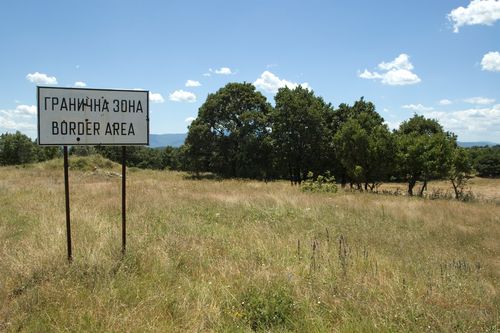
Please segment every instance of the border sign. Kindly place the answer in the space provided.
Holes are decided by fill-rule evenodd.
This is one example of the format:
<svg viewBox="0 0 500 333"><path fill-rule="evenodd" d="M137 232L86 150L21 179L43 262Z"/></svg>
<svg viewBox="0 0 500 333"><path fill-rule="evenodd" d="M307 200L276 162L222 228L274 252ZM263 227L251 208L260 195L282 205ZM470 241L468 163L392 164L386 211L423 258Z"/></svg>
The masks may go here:
<svg viewBox="0 0 500 333"><path fill-rule="evenodd" d="M37 86L38 124L38 144L42 146L63 145L66 221L67 255L68 261L72 263L72 252L70 210L69 178L68 145L118 145L122 147L122 254L125 254L126 246L126 145L149 145L149 91L104 89L49 87L43 87Z"/></svg>
<svg viewBox="0 0 500 333"><path fill-rule="evenodd" d="M140 90L128 90L46 87L38 87L37 88L38 112L38 145L149 145L149 92Z"/></svg>

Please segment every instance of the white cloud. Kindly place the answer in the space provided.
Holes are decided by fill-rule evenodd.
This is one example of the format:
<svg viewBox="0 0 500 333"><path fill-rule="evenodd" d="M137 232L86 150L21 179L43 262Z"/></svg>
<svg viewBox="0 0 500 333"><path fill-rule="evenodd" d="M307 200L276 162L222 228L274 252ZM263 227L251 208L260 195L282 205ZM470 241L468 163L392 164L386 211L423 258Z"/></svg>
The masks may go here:
<svg viewBox="0 0 500 333"><path fill-rule="evenodd" d="M427 107L421 104L406 104L408 105L403 105L402 108L407 109L409 109L418 112L430 111L434 109L431 107Z"/></svg>
<svg viewBox="0 0 500 333"><path fill-rule="evenodd" d="M37 125L28 121L36 112L36 106L19 105L13 110L0 110L0 132L7 131L12 131L35 130Z"/></svg>
<svg viewBox="0 0 500 333"><path fill-rule="evenodd" d="M44 84L53 85L57 84L57 80L56 77L52 76L47 76L49 75L42 73L37 72L33 73L30 73L26 75L26 79L30 81L31 82L38 84Z"/></svg>
<svg viewBox="0 0 500 333"><path fill-rule="evenodd" d="M172 101L179 102L187 102L192 103L196 102L196 95L190 92L189 92L182 90L177 90L175 91L169 95L169 99Z"/></svg>
<svg viewBox="0 0 500 333"><path fill-rule="evenodd" d="M397 120L392 121L388 120L384 121L384 123L388 126L390 130L393 130L398 129L401 123L401 121Z"/></svg>
<svg viewBox="0 0 500 333"><path fill-rule="evenodd" d="M380 73L375 71L371 72L366 69L361 73L357 75L364 79L380 79L383 84L392 85L406 85L415 84L421 82L421 79L414 73L412 71L414 67L409 60L409 56L403 53L390 62L383 62L378 65L378 69L384 72Z"/></svg>
<svg viewBox="0 0 500 333"><path fill-rule="evenodd" d="M452 103L453 102L447 99L443 99L439 101L438 104L441 105L451 105Z"/></svg>
<svg viewBox="0 0 500 333"><path fill-rule="evenodd" d="M378 73L374 72L370 72L366 69L361 73L360 72L359 77L365 79L381 79L384 77Z"/></svg>
<svg viewBox="0 0 500 333"><path fill-rule="evenodd" d="M159 93L157 93L149 92L149 100L154 103L163 103L164 101L164 100L163 96Z"/></svg>
<svg viewBox="0 0 500 333"><path fill-rule="evenodd" d="M222 67L219 69L214 70L215 74L224 75L228 75L233 74L233 73L229 67Z"/></svg>
<svg viewBox="0 0 500 333"><path fill-rule="evenodd" d="M186 87L197 87L201 86L201 83L199 81L193 80L187 80L185 84Z"/></svg>
<svg viewBox="0 0 500 333"><path fill-rule="evenodd" d="M459 136L459 140L481 141L479 140L497 141L500 136L500 103L491 107L483 108L474 108L450 112L434 111L423 114L427 117L437 119L443 126L446 130L450 130Z"/></svg>
<svg viewBox="0 0 500 333"><path fill-rule="evenodd" d="M500 72L500 52L488 52L488 53L484 55L481 62L482 70L498 72Z"/></svg>
<svg viewBox="0 0 500 333"><path fill-rule="evenodd" d="M500 1L496 0L472 0L466 8L461 6L452 10L447 16L449 21L453 22L453 28L455 33L459 33L459 28L466 25L486 25L491 26L496 21L500 19Z"/></svg>
<svg viewBox="0 0 500 333"><path fill-rule="evenodd" d="M206 73L201 74L206 77L210 77L211 75L212 74L208 72Z"/></svg>
<svg viewBox="0 0 500 333"><path fill-rule="evenodd" d="M400 70L398 69L411 70L413 69L413 65L411 64L409 60L409 56L406 54L400 54L399 56L395 58L392 62L387 63L383 62L378 65L378 68L382 70L389 71L393 69Z"/></svg>
<svg viewBox="0 0 500 333"><path fill-rule="evenodd" d="M495 99L488 98L482 97L474 97L470 98L464 99L464 102L471 104L485 105L489 105L495 103Z"/></svg>
<svg viewBox="0 0 500 333"><path fill-rule="evenodd" d="M29 115L36 115L37 111L37 107L34 105L18 105L14 111L12 111L16 114Z"/></svg>
<svg viewBox="0 0 500 333"><path fill-rule="evenodd" d="M279 88L287 87L293 89L300 85L304 88L311 89L310 85L306 82L302 83L297 83L288 81L284 79L281 79L270 71L264 71L258 79L253 83L257 88L270 93L276 93Z"/></svg>
<svg viewBox="0 0 500 333"><path fill-rule="evenodd" d="M81 81L76 81L74 84L75 87L86 87L87 85L85 82Z"/></svg>
<svg viewBox="0 0 500 333"><path fill-rule="evenodd" d="M194 117L189 117L185 119L185 121L188 125L192 123L196 118Z"/></svg>

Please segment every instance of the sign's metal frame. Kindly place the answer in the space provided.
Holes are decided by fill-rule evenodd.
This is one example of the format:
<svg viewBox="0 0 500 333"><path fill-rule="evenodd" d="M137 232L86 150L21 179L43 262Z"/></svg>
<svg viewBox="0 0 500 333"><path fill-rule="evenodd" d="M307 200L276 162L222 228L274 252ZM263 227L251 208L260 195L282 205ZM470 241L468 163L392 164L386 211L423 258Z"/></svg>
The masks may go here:
<svg viewBox="0 0 500 333"><path fill-rule="evenodd" d="M145 143L100 143L101 144L93 143L75 143L70 145L93 146L145 146L143 145L149 146L149 135L150 131L149 116L149 90L118 89L113 89L91 88L64 87L41 86L37 86L37 131L38 145L43 146L59 146L62 144L53 144L41 143L39 142L40 134L40 98L39 100L40 93L40 89L74 90L102 91L111 92L125 92L142 93L146 93L146 107L147 137Z"/></svg>

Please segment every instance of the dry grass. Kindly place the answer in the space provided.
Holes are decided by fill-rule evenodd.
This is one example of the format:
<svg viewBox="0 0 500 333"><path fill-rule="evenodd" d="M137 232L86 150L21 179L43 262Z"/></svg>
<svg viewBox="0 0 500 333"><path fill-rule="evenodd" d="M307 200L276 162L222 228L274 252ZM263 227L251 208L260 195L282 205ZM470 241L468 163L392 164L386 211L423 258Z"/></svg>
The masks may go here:
<svg viewBox="0 0 500 333"><path fill-rule="evenodd" d="M487 202L470 203L355 193L321 194L304 193L284 182L188 180L183 173L130 170L128 174L128 251L123 259L120 254L120 178L113 173L119 170L71 171L72 221L75 262L69 266L65 259L64 197L61 169L42 166L0 169L0 331L59 332L64 331L141 332L150 331L201 332L220 331L225 332L261 330L309 332L435 331L494 332L499 330L500 293L500 206ZM494 188L486 183L480 186Z"/></svg>
<svg viewBox="0 0 500 333"><path fill-rule="evenodd" d="M470 179L465 189L468 192L472 192L475 198L480 201L490 201L496 203L500 203L500 179L491 179L477 177ZM428 185L427 193L434 193L438 192L446 196L454 197L454 192L450 181L430 181ZM403 194L406 194L407 190L407 184L403 183L383 183L379 188L380 191L387 190L394 191L398 191ZM418 182L413 192L417 193L420 188L421 184Z"/></svg>

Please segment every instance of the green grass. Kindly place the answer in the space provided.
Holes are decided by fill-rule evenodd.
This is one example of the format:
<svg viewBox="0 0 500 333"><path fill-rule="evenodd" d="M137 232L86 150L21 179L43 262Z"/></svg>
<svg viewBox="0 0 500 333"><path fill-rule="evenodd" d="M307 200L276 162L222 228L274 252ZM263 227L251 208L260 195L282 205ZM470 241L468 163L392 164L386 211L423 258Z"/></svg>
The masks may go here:
<svg viewBox="0 0 500 333"><path fill-rule="evenodd" d="M0 331L55 332L211 332L291 331L300 332L495 332L499 330L500 292L500 206L487 202L468 203L356 193L305 193L285 182L191 180L181 173L137 170L128 174L128 250L123 258L120 253L120 187L119 166L104 162L95 168L96 161L85 159L70 174L74 261L70 266L66 263L63 174L60 160L22 168L0 168Z"/></svg>

